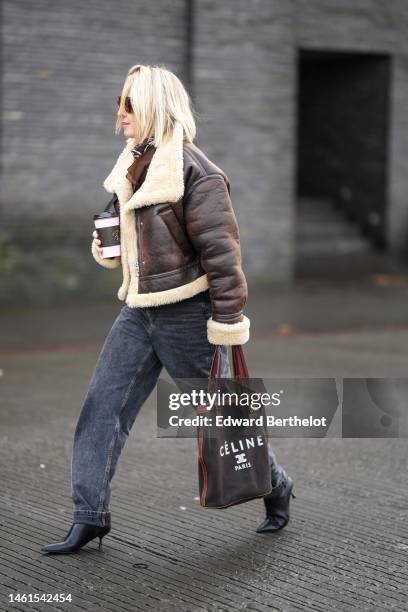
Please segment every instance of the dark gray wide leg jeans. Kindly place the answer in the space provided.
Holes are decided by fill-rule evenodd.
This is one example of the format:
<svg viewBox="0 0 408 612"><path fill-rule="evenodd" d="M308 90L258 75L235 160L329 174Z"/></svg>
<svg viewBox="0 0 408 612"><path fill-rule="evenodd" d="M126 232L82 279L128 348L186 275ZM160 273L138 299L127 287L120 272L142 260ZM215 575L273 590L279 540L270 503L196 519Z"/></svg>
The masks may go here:
<svg viewBox="0 0 408 612"><path fill-rule="evenodd" d="M74 522L103 526L112 524L110 508L111 484L121 452L138 413L155 386L164 365L171 378L208 378L215 346L208 342L206 323L212 312L208 292L176 303L152 307L131 308L126 305L122 307L104 343L96 364L75 430L72 453L71 470L71 492L74 508ZM278 463L269 445L272 481L276 493L286 482L287 474ZM223 360L225 364L222 377L231 377L228 360ZM228 354L228 346L222 349Z"/></svg>

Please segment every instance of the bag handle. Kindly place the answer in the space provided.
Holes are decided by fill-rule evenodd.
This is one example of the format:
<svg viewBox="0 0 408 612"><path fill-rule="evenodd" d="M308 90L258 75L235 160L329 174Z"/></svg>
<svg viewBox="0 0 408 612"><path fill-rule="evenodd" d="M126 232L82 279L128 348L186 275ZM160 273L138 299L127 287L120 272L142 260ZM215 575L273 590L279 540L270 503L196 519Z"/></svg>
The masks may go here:
<svg viewBox="0 0 408 612"><path fill-rule="evenodd" d="M233 345L232 350L233 363L234 373L234 378L249 379L249 374L243 350L241 345Z"/></svg>
<svg viewBox="0 0 408 612"><path fill-rule="evenodd" d="M233 369L233 375L234 379L247 380L249 379L249 374L243 350L241 345L232 345ZM221 352L221 345L216 345L213 356L207 388L209 393L216 393L218 389L216 379L221 379L221 363L223 356Z"/></svg>
<svg viewBox="0 0 408 612"><path fill-rule="evenodd" d="M221 378L221 353L220 349L221 349L220 345L216 345L213 355L208 383L208 391L212 393L216 392L216 386L215 382L216 378Z"/></svg>
<svg viewBox="0 0 408 612"><path fill-rule="evenodd" d="M232 345L233 371L233 377L240 379L249 379L249 374L243 350L241 345ZM209 378L212 381L221 377L221 359L222 361L221 345L216 345L213 356L211 366Z"/></svg>

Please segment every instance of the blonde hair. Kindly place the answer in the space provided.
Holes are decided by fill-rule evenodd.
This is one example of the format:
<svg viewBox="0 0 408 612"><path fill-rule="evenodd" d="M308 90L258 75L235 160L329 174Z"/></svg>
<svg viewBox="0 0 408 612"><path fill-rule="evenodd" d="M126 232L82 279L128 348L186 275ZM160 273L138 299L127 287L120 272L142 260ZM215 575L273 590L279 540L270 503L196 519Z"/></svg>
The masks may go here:
<svg viewBox="0 0 408 612"><path fill-rule="evenodd" d="M158 65L134 65L129 70L122 89L120 107L119 105L115 127L115 133L119 134L121 127L121 115L125 106L125 95L130 96L133 112L134 137L137 144L149 138L153 138L156 148L170 136L173 130L175 121L180 122L183 127L185 142L193 142L196 135L196 125L194 117L195 112L189 95L178 77L170 71Z"/></svg>

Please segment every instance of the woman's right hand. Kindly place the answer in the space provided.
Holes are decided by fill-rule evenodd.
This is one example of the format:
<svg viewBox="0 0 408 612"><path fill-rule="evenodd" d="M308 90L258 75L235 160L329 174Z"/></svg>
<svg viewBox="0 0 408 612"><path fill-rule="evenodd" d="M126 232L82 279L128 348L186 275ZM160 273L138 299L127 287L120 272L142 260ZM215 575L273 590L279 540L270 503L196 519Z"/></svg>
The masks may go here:
<svg viewBox="0 0 408 612"><path fill-rule="evenodd" d="M94 230L93 234L92 235L94 240L93 240L96 246L99 255L102 259L102 254L101 241L99 238L99 236L97 230Z"/></svg>

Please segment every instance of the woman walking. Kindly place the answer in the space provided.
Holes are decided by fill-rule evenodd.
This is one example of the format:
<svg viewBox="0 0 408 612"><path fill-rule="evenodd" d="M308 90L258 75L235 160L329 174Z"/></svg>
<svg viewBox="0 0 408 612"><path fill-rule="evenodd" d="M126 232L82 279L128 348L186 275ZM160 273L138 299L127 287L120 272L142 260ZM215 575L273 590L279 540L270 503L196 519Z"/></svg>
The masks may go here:
<svg viewBox="0 0 408 612"><path fill-rule="evenodd" d="M123 129L126 144L103 185L112 196L110 204L120 216L121 255L110 259L102 258L101 244L97 232L93 232L92 255L101 266L112 269L122 266L123 281L118 291L119 300L125 301L105 341L95 367L75 430L71 464L73 512L73 523L64 541L43 546L42 551L49 553L73 553L95 538L101 540L111 529L110 497L112 481L121 452L138 413L155 386L163 366L172 378L208 378L215 345L221 345L225 355L230 345L248 342L250 322L243 312L247 299L247 284L242 268L239 231L231 201L229 178L194 143L196 128L189 96L176 75L160 66L137 65L130 68L119 97L115 133ZM289 519L289 501L293 484L270 448L272 493L265 499L266 517L257 532L275 531L285 526ZM229 369L224 369L222 376L230 375Z"/></svg>

